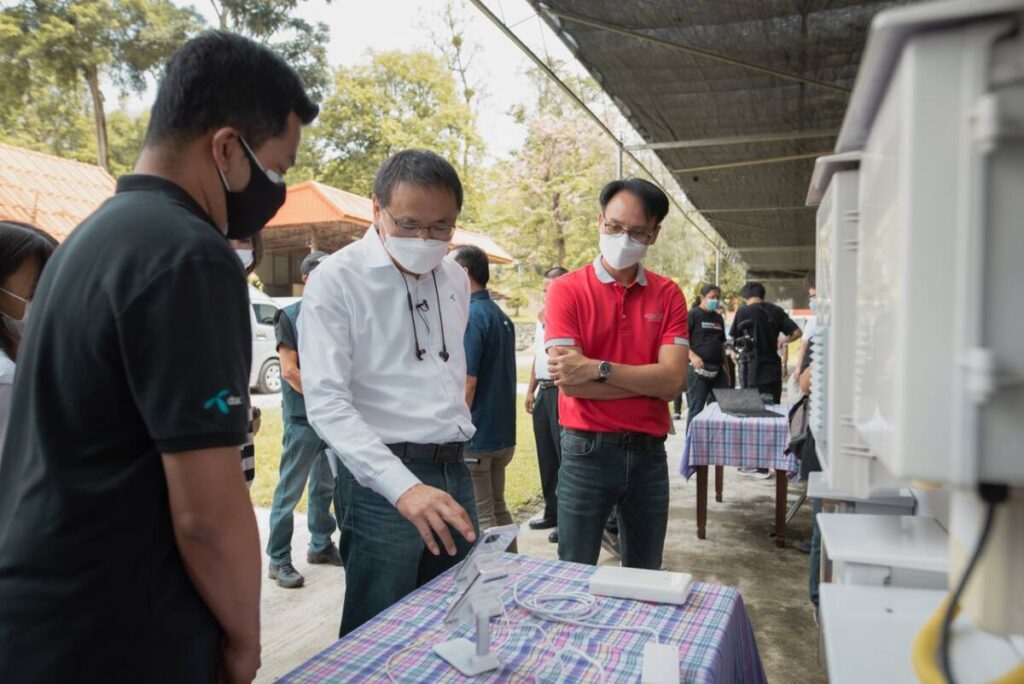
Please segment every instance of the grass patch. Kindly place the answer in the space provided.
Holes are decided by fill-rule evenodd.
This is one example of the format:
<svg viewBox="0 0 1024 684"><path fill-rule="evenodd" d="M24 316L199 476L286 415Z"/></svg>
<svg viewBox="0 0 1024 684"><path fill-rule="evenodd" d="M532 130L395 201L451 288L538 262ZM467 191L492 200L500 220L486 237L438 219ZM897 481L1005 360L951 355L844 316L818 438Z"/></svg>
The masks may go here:
<svg viewBox="0 0 1024 684"><path fill-rule="evenodd" d="M516 454L506 472L506 500L514 516L528 513L538 503L541 491L535 444L532 427L532 418L523 408L523 396L517 398L517 445ZM279 469L282 446L282 414L280 408L263 410L261 430L255 437L256 453L256 478L250 492L253 503L260 507L270 507L279 476ZM304 513L306 509L306 493L296 509Z"/></svg>

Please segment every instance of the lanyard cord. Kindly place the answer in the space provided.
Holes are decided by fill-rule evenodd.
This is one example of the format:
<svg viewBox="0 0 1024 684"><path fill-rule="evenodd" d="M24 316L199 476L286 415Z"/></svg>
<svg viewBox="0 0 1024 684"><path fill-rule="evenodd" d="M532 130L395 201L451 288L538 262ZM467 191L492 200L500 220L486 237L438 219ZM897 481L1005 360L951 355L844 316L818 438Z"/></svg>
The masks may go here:
<svg viewBox="0 0 1024 684"><path fill-rule="evenodd" d="M440 301L438 288L436 278L436 274L432 270L431 275L432 275L436 298L441 329L442 345L442 350L439 355L442 360L447 363L450 357L446 345L442 308Z"/></svg>
<svg viewBox="0 0 1024 684"><path fill-rule="evenodd" d="M405 275L400 271L398 271L407 292L407 303L409 312L414 334L415 353L418 360L423 360L426 351L420 347L417 328L415 322L415 317L413 303L410 290Z"/></svg>
<svg viewBox="0 0 1024 684"><path fill-rule="evenodd" d="M423 360L426 353L425 349L421 348L418 337L417 327L415 321L414 304L405 274L400 271L398 271L407 292L407 304L414 333L415 352L418 360ZM436 274L432 272L432 276L438 310L439 320L441 328L442 345L442 349L439 355L442 360L447 363L451 355L447 350L442 309L439 295L439 291L436 279Z"/></svg>

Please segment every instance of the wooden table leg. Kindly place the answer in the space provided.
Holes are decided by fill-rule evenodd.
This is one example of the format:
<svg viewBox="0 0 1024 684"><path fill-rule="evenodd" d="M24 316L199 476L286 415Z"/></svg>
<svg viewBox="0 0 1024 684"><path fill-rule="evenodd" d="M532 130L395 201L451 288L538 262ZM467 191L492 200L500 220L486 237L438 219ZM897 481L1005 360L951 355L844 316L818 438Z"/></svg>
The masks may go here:
<svg viewBox="0 0 1024 684"><path fill-rule="evenodd" d="M788 486L788 475L787 471L775 470L776 480L775 524L775 545L781 548L785 546L786 521Z"/></svg>
<svg viewBox="0 0 1024 684"><path fill-rule="evenodd" d="M724 466L719 465L715 467L715 498L716 502L721 503L723 500L724 478Z"/></svg>
<svg viewBox="0 0 1024 684"><path fill-rule="evenodd" d="M705 533L707 514L708 467L707 465L701 465L696 467L697 475L697 535L698 539L705 539Z"/></svg>

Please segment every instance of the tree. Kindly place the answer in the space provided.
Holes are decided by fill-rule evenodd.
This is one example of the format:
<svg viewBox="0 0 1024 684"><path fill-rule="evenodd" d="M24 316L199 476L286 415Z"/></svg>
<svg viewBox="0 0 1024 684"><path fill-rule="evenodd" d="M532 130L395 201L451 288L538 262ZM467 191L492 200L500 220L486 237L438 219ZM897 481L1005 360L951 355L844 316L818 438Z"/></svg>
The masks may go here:
<svg viewBox="0 0 1024 684"><path fill-rule="evenodd" d="M297 8L304 0L210 0L218 18L219 28L243 34L265 44L277 52L300 73L307 87L317 97L325 96L330 84L330 71L327 60L326 47L329 41L329 28L324 22L310 23L294 15Z"/></svg>
<svg viewBox="0 0 1024 684"><path fill-rule="evenodd" d="M428 148L450 160L457 159L464 139L478 137L467 107L457 94L453 77L439 58L427 52L384 52L371 55L369 63L337 69L333 93L325 102L317 123L304 136L304 149L299 162L304 165L296 176L314 177L324 182L359 194L368 195L371 191L373 178L379 165L394 152L411 147Z"/></svg>
<svg viewBox="0 0 1024 684"><path fill-rule="evenodd" d="M535 101L514 110L513 116L528 129L524 146L508 159L497 163L487 176L485 225L523 266L520 272L505 275L504 288L536 288L542 273L552 266L576 268L593 259L597 254L596 217L599 210L597 199L600 189L614 174L613 147L598 128L539 72L535 71L532 76L536 89ZM576 83L585 90L587 84Z"/></svg>
<svg viewBox="0 0 1024 684"><path fill-rule="evenodd" d="M480 74L476 74L473 65L483 46L475 42L467 42L466 29L468 22L464 3L457 4L451 0L446 0L444 8L435 15L442 25L442 32L436 32L431 26L423 26L430 35L432 42L447 64L449 69L456 77L460 94L475 121L478 114L479 104L485 96L484 80ZM462 140L462 149L460 174L465 185L473 188L471 163L478 162L484 151L484 146L479 136L468 136Z"/></svg>
<svg viewBox="0 0 1024 684"><path fill-rule="evenodd" d="M95 135L97 162L110 171L108 131L101 82L107 77L124 92L143 92L146 85L146 76L161 67L167 57L202 24L194 11L177 7L167 0L23 0L4 10L3 36L10 46L0 54L0 69L11 69L15 83L51 83L62 91L74 91L76 84L84 84L88 92Z"/></svg>

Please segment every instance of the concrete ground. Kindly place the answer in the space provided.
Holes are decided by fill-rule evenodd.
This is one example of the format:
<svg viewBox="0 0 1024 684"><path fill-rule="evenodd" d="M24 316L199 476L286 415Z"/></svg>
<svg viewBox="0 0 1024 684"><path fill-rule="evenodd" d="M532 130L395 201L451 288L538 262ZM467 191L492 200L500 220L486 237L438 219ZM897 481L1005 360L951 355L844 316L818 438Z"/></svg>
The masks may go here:
<svg viewBox="0 0 1024 684"><path fill-rule="evenodd" d="M683 445L681 435L671 436L667 445L670 461L671 486L670 517L664 560L669 569L693 573L697 580L737 586L747 606L768 680L773 683L808 684L828 681L823 668L818 663L817 651L818 637L807 595L808 557L791 548L777 549L768 536L774 521L774 481L740 474L734 469L726 469L724 502L714 502L713 476L710 483L707 540L696 539L696 477L687 482L677 473ZM281 589L264 576L262 615L263 665L257 682L272 682L331 644L337 637L344 585L344 570L333 567L308 565L304 559L308 537L303 516L296 516L296 534L293 543L295 566L306 576L306 586L297 590ZM548 531L534 532L524 527L519 538L519 552L539 557L557 558L555 546L547 541ZM810 508L805 504L789 526L789 539L809 538ZM257 509L261 538L266 541L269 511ZM601 564L617 562L602 552ZM796 487L791 486L790 502L796 499Z"/></svg>

